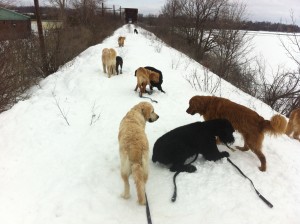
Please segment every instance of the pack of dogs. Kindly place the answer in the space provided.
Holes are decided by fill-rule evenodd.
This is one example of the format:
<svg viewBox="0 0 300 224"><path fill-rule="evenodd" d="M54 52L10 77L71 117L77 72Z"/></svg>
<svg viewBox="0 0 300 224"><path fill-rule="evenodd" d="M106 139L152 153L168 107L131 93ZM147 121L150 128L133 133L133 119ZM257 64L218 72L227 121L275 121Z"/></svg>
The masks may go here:
<svg viewBox="0 0 300 224"><path fill-rule="evenodd" d="M235 131L239 132L242 136L244 140L244 146L235 146L236 149L245 152L250 150L256 155L260 162L259 170L263 172L267 170L267 161L262 149L264 137L266 133L276 136L284 134L300 141L300 108L293 110L290 114L288 123L284 116L277 114L267 120L251 109L222 97L210 96L194 96L188 101L189 105L185 113L192 115L198 114L204 118L203 122L196 122L175 128L166 133L157 139L153 146L152 161L154 163L164 164L172 172L187 172L191 173L197 170L195 166L191 164L187 164L187 160L192 157L201 154L204 159L210 161L216 161L230 156L227 151L220 152L218 148L218 144L232 145L235 141L234 136ZM145 190L149 172L149 144L145 130L147 122L155 122L160 117L156 113L152 104L148 102L141 102L132 107L120 122L118 138L119 146L120 166L121 176L124 183L124 190L121 196L125 199L130 198L129 176L132 175L136 188L138 202L141 206L146 204ZM139 90L139 96L141 97L146 93L151 94L154 87L163 93L166 92L162 89L163 77L162 72L154 67L147 66L137 68L134 73L137 81L135 91ZM113 75L122 74L123 61L122 57L118 56L113 48L105 48L102 52L103 73L108 73L109 78ZM118 41L119 47L124 47L125 37L119 36ZM135 28L133 33L138 34L138 32ZM149 85L149 90L145 89Z"/></svg>
<svg viewBox="0 0 300 224"><path fill-rule="evenodd" d="M135 71L134 75L137 79L137 83L135 89L135 91L139 90L139 95L141 98L144 93L152 94L153 87L157 88L160 92L166 93L162 88L163 78L162 72L156 68L149 66L140 67ZM108 74L108 79L113 75L117 75L122 74L123 62L123 58L117 54L116 50L112 48L104 48L102 51L102 58L103 72ZM118 47L124 47L126 37L122 36L118 36ZM134 31L135 35L139 33L135 27ZM151 91L147 91L146 88L148 85Z"/></svg>

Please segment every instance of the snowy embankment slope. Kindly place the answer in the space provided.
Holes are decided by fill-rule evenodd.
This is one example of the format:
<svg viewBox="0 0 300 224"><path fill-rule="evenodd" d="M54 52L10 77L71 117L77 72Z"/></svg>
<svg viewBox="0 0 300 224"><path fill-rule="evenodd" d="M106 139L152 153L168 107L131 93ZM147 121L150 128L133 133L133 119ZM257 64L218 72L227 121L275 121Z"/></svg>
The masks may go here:
<svg viewBox="0 0 300 224"><path fill-rule="evenodd" d="M38 87L32 89L32 98L18 103L12 109L0 114L0 224L43 224L146 223L145 206L138 206L135 187L131 178L131 198L125 201L120 195L124 187L119 173L118 134L119 123L128 110L136 104L147 99L141 99L133 90L137 82L133 72L140 66L152 66L162 70L164 77L163 88L167 94L155 90L151 97L159 102L153 104L156 112L160 117L158 121L146 125L151 157L154 142L163 134L176 127L196 121L203 120L199 115L192 116L186 113L189 99L195 95L208 95L209 93L194 90L185 78L196 71L204 76L205 73L202 66L180 53L157 40L149 33L139 28L139 35L133 35L133 26L123 26L102 43L89 48L57 72L43 80ZM150 172L147 184L147 192L153 223L173 224L187 222L191 224L208 223L239 224L249 223L296 224L300 222L299 213L300 209L300 143L285 136L275 137L266 136L262 147L267 159L267 171L263 173L258 170L259 160L252 152L229 151L222 145L218 149L228 151L232 159L253 181L257 188L274 206L271 210L258 198L248 180L243 177L224 159L217 162L207 162L201 156L195 163L197 170L194 174L181 173L177 178L178 196L176 203L170 201L173 191L172 174L166 167L150 162ZM226 82L222 82L215 94L247 106L255 110L268 120L275 112L261 102L241 92ZM104 47L113 47L124 60L123 74L109 78L102 72L101 53ZM117 46L118 35L126 35L125 45L122 49ZM243 145L243 140L237 132L235 145ZM61 109L70 125L64 119L59 109Z"/></svg>

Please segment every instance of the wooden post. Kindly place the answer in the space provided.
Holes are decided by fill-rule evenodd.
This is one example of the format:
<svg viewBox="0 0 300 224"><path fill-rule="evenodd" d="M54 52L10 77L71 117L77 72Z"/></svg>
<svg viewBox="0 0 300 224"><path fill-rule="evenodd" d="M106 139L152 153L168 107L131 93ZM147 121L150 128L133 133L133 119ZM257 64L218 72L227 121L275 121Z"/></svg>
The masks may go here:
<svg viewBox="0 0 300 224"><path fill-rule="evenodd" d="M102 16L104 16L104 3L102 1Z"/></svg>
<svg viewBox="0 0 300 224"><path fill-rule="evenodd" d="M39 2L38 0L34 0L35 8L36 17L37 21L37 25L39 37L40 47L40 51L42 59L43 67L43 71L45 74L43 75L47 75L48 71L48 66L46 56L46 52L44 38L42 24L40 15Z"/></svg>

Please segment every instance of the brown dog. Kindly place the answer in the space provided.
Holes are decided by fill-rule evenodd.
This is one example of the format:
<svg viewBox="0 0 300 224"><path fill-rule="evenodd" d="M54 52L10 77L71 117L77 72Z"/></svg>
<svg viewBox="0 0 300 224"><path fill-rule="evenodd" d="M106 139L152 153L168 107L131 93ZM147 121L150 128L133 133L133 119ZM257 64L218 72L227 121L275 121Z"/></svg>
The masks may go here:
<svg viewBox="0 0 300 224"><path fill-rule="evenodd" d="M289 136L293 133L292 137L295 139L298 139L300 142L300 136L299 138L300 132L300 108L293 110L290 114L289 119L288 126L287 124L286 134Z"/></svg>
<svg viewBox="0 0 300 224"><path fill-rule="evenodd" d="M126 38L122 36L121 35L118 39L118 43L119 47L124 47L124 42Z"/></svg>
<svg viewBox="0 0 300 224"><path fill-rule="evenodd" d="M121 176L124 182L124 192L121 196L127 200L130 196L129 176L132 173L135 183L138 197L138 201L140 205L144 205L146 201L145 196L145 185L147 181L148 175L148 167L149 147L147 137L145 133L145 126L147 121L152 122L156 121L159 117L154 111L153 107L150 103L146 102L141 102L133 107L125 116L120 123L118 139L119 141L119 149L121 164Z"/></svg>
<svg viewBox="0 0 300 224"><path fill-rule="evenodd" d="M135 71L135 75L137 78L137 82L135 90L136 92L138 88L140 89L140 93L139 94L141 98L142 96L142 94L146 92L146 86L151 84L149 83L152 81L156 83L160 82L159 81L159 74L156 72L146 69L142 67L140 67Z"/></svg>
<svg viewBox="0 0 300 224"><path fill-rule="evenodd" d="M264 138L264 133L267 132L274 135L283 134L285 131L287 123L286 119L282 116L278 115L273 116L270 121L265 119L259 115L254 111L246 107L236 103L224 98L212 96L195 96L190 99L189 103L189 107L186 112L192 115L198 113L204 117L204 120L208 120L221 118L229 120L233 126L235 130L239 131L242 135L244 139L244 147L236 147L242 151L246 151L250 149L256 154L260 161L262 165L258 168L262 171L266 171L266 159L262 151L262 142Z"/></svg>
<svg viewBox="0 0 300 224"><path fill-rule="evenodd" d="M110 79L111 75L112 75L116 73L116 52L113 48L107 49L109 48L104 48L102 51L102 61L103 69L104 73L108 72L108 76Z"/></svg>

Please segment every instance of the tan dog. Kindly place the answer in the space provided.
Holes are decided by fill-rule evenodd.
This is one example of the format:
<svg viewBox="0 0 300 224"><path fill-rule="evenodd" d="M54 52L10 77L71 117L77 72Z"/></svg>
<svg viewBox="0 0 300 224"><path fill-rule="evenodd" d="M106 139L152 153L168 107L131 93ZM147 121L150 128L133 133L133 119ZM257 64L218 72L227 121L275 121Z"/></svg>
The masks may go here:
<svg viewBox="0 0 300 224"><path fill-rule="evenodd" d="M236 147L242 151L246 151L250 149L256 154L260 161L262 165L258 168L262 171L266 171L266 159L262 151L262 144L264 137L264 133L267 132L274 135L283 134L285 131L287 123L286 119L280 115L274 115L270 121L265 119L259 115L254 111L246 107L236 103L224 98L212 96L195 96L190 99L189 103L189 107L186 112L192 115L198 113L204 117L204 120L208 120L221 118L229 120L233 126L235 130L239 131L242 135L244 139L244 147Z"/></svg>
<svg viewBox="0 0 300 224"><path fill-rule="evenodd" d="M119 47L124 47L124 42L126 38L127 37L120 36L118 39L118 43Z"/></svg>
<svg viewBox="0 0 300 224"><path fill-rule="evenodd" d="M300 136L299 138L300 132L300 108L296 109L295 109L290 113L288 125L287 126L286 133L289 137L293 132L293 136L291 136L295 139L298 139L300 142Z"/></svg>
<svg viewBox="0 0 300 224"><path fill-rule="evenodd" d="M137 78L137 84L135 90L136 92L138 88L140 89L140 93L139 94L141 98L142 96L142 94L146 92L146 86L149 85L150 85L150 81L155 81L153 82L158 83L159 81L159 74L153 71L146 69L142 67L140 67L135 71L135 75Z"/></svg>
<svg viewBox="0 0 300 224"><path fill-rule="evenodd" d="M102 61L103 69L104 73L108 72L108 76L110 79L111 75L116 74L116 52L113 48L107 49L109 48L104 48L102 51Z"/></svg>
<svg viewBox="0 0 300 224"><path fill-rule="evenodd" d="M125 116L120 123L118 139L119 141L119 149L121 164L121 176L124 182L124 191L122 195L123 198L128 199L130 195L129 177L131 173L135 182L139 204L144 205L146 201L145 196L145 185L147 181L148 177L148 167L149 147L147 137L145 133L145 126L147 121L152 122L156 121L159 117L154 111L153 107L150 103L146 102L141 102L133 107Z"/></svg>

